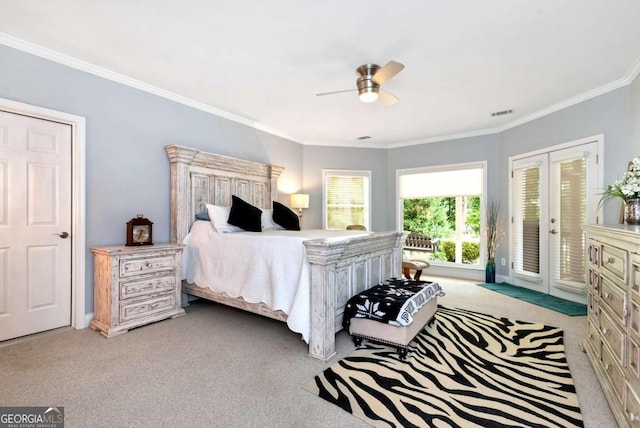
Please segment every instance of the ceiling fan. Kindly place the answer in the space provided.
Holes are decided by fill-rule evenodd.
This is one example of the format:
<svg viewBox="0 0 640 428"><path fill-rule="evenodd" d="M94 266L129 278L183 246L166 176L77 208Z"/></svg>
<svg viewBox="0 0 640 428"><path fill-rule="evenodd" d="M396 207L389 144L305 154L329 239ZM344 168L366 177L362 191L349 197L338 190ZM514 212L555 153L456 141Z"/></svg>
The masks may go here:
<svg viewBox="0 0 640 428"><path fill-rule="evenodd" d="M395 61L390 61L382 67L376 64L367 64L359 66L356 70L358 76L357 83L357 89L352 89L328 92L315 94L319 96L329 95L354 91L358 91L360 100L366 103L374 102L377 100L386 106L390 106L398 102L398 98L380 87L384 82L389 80L399 73L404 67L404 65Z"/></svg>

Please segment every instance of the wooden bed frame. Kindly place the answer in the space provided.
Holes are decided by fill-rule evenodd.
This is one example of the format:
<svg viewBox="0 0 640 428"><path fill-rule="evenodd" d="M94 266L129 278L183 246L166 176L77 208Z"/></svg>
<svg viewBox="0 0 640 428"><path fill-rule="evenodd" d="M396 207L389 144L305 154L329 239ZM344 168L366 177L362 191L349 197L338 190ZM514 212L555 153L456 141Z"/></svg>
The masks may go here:
<svg viewBox="0 0 640 428"><path fill-rule="evenodd" d="M342 240L315 239L304 242L311 267L311 327L309 341L309 355L325 361L335 354L335 333L342 329L342 314L347 301L351 296L391 277L400 277L402 254L402 232L371 232L366 236L353 237ZM206 212L205 204L231 206L231 195L235 195L260 208L271 209L273 200L277 200L277 181L283 168L200 151L196 149L173 145L165 146L171 167L171 242L181 243L187 234L196 214ZM239 298L233 298L223 293L217 293L182 280L183 304L186 304L186 295L193 295L286 322L287 315L280 311L273 311L262 303L254 304Z"/></svg>

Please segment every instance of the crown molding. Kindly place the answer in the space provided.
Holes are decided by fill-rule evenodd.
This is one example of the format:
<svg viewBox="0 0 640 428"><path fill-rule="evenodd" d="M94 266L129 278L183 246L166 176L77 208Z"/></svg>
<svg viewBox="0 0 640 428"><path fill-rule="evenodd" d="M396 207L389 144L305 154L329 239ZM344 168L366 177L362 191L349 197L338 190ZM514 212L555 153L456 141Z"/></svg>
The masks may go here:
<svg viewBox="0 0 640 428"><path fill-rule="evenodd" d="M401 142L389 144L387 148L396 148L424 144L468 138L487 135L496 134L500 132L500 128L490 128L488 129L484 129L452 134L448 134L439 136Z"/></svg>
<svg viewBox="0 0 640 428"><path fill-rule="evenodd" d="M500 133L593 98L631 84L640 74L640 55L629 69L626 76L561 102L545 108L499 127L467 132L442 135L386 144L347 142L337 142L303 141L249 119L211 106L109 70L64 54L0 32L0 44L85 72L168 99L173 101L264 132L304 145L311 145L387 149L403 147Z"/></svg>
<svg viewBox="0 0 640 428"><path fill-rule="evenodd" d="M507 130L527 123L556 112L596 97L623 87L629 84L629 77L625 77L601 86L594 89L545 108L526 116L508 123L498 128L497 132L502 132Z"/></svg>
<svg viewBox="0 0 640 428"><path fill-rule="evenodd" d="M58 63L100 77L185 105L258 130L296 142L300 142L292 137L244 117L224 111L201 102L174 93L98 66L73 57L9 35L0 31L0 44Z"/></svg>
<svg viewBox="0 0 640 428"><path fill-rule="evenodd" d="M628 84L629 84L633 83L640 73L640 55L632 65L627 73L626 79Z"/></svg>

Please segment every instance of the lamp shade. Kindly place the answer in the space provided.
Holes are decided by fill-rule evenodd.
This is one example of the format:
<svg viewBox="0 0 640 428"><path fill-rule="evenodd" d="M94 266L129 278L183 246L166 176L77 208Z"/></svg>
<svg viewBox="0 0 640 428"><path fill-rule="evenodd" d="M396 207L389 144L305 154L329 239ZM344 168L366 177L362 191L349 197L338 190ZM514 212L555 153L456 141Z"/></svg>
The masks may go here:
<svg viewBox="0 0 640 428"><path fill-rule="evenodd" d="M298 209L307 209L309 206L309 195L307 194L291 194L290 200L290 204L291 208Z"/></svg>

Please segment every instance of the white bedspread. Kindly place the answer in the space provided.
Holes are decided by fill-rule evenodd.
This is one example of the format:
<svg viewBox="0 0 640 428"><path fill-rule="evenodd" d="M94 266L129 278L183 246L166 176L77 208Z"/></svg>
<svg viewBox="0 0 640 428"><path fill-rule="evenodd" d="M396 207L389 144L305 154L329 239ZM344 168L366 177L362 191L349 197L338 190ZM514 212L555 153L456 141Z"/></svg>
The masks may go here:
<svg viewBox="0 0 640 428"><path fill-rule="evenodd" d="M217 233L209 221L196 221L184 241L183 278L202 287L208 288L215 292L224 292L233 297L240 297L251 303L263 302L273 310L280 310L287 314L287 326L293 331L301 334L304 341L309 343L310 323L310 267L303 242L312 239L348 237L367 235L369 232L334 230L272 231L255 232Z"/></svg>

